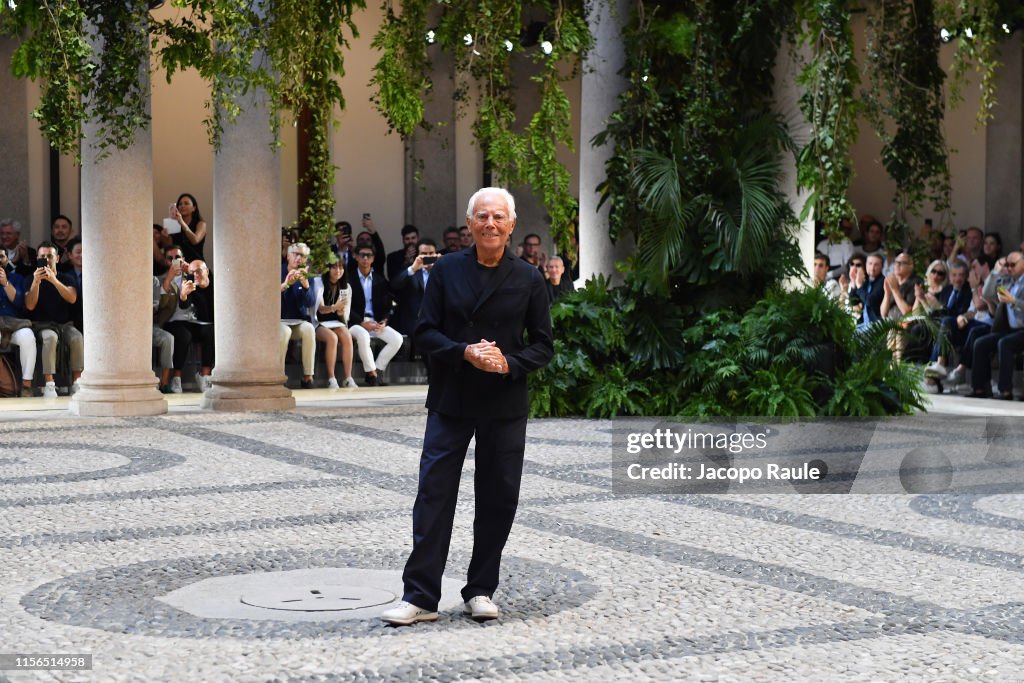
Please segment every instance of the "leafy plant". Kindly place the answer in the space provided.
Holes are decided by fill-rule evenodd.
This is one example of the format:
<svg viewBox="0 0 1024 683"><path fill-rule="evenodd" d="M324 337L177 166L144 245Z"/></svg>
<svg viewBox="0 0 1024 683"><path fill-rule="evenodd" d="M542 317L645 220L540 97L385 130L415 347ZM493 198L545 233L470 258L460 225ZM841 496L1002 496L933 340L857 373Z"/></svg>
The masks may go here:
<svg viewBox="0 0 1024 683"><path fill-rule="evenodd" d="M810 138L800 151L798 159L798 182L800 187L811 191L801 212L801 220L808 218L813 210L814 218L822 223L829 237L842 238L840 227L842 219L855 217L855 212L848 198L849 188L853 175L851 149L858 136L857 119L861 106L856 94L856 88L860 81L858 67L855 60L851 24L852 3L848 0L802 0L795 3L800 43L808 48L811 55L800 71L797 82L805 89L799 101L801 111L810 124Z"/></svg>
<svg viewBox="0 0 1024 683"><path fill-rule="evenodd" d="M390 0L384 0L386 19L374 39L373 46L381 51L371 83L378 89L374 101L394 131L407 138L420 126L427 127L437 122L424 121L423 97L430 97L431 51L443 50L454 56L458 115L466 114L471 92L476 92L473 132L495 174L508 186L527 185L547 210L559 252L569 252L576 205L569 171L556 159L559 147L573 148L570 106L565 83L576 77L591 41L582 0L542 0L532 3L503 0L404 0L401 15L394 11ZM529 79L539 90L540 104L527 120L516 112L516 89L511 77L513 60L533 60L538 72Z"/></svg>
<svg viewBox="0 0 1024 683"><path fill-rule="evenodd" d="M950 181L947 149L942 130L945 105L943 94L944 72L938 63L939 31L935 23L933 0L915 0L908 2L880 0L868 20L868 70L872 86L866 93L866 114L883 143L881 155L884 167L897 186L889 235L901 241L909 237L907 219L927 198L940 213L950 206Z"/></svg>

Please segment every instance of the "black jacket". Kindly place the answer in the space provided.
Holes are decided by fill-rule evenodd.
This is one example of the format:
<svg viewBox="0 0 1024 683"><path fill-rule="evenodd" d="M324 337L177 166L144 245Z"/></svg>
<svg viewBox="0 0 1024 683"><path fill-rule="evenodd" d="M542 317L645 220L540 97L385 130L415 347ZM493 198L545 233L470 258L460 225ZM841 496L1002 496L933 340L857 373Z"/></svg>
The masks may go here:
<svg viewBox="0 0 1024 683"><path fill-rule="evenodd" d="M537 269L506 251L486 289L477 294L478 268L475 246L440 259L432 270L415 333L417 348L430 357L431 373L426 404L427 408L451 417L525 417L528 413L527 373L545 366L553 356L553 342L548 297L544 280ZM462 358L466 347L481 340L495 341L507 358L510 373L503 375L478 370Z"/></svg>
<svg viewBox="0 0 1024 683"><path fill-rule="evenodd" d="M395 329L404 335L413 335L424 295L424 287L423 270L418 271L409 276L408 268L403 268L396 272L390 283L391 290L394 294L396 301L394 313L391 324Z"/></svg>
<svg viewBox="0 0 1024 683"><path fill-rule="evenodd" d="M392 300L388 284L382 273L373 268L372 291L372 299L375 321L381 322L392 317ZM350 326L362 323L365 318L365 309L366 303L358 268L347 272L347 274L352 291L352 300L348 323Z"/></svg>

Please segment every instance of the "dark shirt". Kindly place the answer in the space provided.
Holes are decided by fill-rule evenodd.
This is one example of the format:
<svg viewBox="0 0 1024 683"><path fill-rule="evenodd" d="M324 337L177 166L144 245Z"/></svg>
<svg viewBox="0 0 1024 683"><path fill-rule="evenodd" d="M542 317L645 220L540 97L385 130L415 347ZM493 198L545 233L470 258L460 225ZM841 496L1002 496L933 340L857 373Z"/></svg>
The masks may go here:
<svg viewBox="0 0 1024 683"><path fill-rule="evenodd" d="M554 285L549 281L545 281L546 287L548 292L549 298L552 303L564 294L570 292L574 292L575 288L572 280L567 277L563 276L558 285Z"/></svg>
<svg viewBox="0 0 1024 683"><path fill-rule="evenodd" d="M310 320L309 309L314 304L312 282L308 288L304 288L300 281L296 281L281 293L281 319ZM282 264L282 284L288 273L288 264Z"/></svg>
<svg viewBox="0 0 1024 683"><path fill-rule="evenodd" d="M36 321L62 324L73 320L73 305L67 302L60 294L55 286L49 282L44 280L39 283L39 294L36 307L31 312L31 319ZM69 274L57 272L56 276L61 283L75 289L75 282Z"/></svg>

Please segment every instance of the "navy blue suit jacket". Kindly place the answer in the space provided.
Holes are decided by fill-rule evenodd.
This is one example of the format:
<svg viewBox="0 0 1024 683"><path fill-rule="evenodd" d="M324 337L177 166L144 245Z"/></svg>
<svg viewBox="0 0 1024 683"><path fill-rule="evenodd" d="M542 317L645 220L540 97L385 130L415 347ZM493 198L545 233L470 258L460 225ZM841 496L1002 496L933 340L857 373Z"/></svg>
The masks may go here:
<svg viewBox="0 0 1024 683"><path fill-rule="evenodd" d="M950 294L954 291L951 284L947 284L941 291L937 298L939 302L943 307L943 315L956 317L965 313L968 309L972 300L972 291L970 286L965 282L954 298L952 306L948 306Z"/></svg>
<svg viewBox="0 0 1024 683"><path fill-rule="evenodd" d="M547 292L543 278L538 270L506 250L487 289L476 295L478 272L475 246L463 251L445 255L432 269L415 332L416 347L430 357L431 371L426 408L451 417L525 417L529 411L527 373L545 366L553 356L553 341ZM481 371L463 359L465 347L482 339L495 342L507 359L509 371L506 375Z"/></svg>

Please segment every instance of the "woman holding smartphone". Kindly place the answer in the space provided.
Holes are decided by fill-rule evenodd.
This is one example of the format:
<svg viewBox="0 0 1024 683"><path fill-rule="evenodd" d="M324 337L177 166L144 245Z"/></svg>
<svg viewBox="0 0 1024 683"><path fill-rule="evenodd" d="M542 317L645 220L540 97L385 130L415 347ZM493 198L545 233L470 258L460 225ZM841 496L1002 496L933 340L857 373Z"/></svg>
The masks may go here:
<svg viewBox="0 0 1024 683"><path fill-rule="evenodd" d="M205 260L203 249L207 232L207 224L200 214L198 204L194 196L188 193L182 193L171 208L171 218L177 221L181 230L171 236L174 244L180 248L185 261L190 262L194 260Z"/></svg>
<svg viewBox="0 0 1024 683"><path fill-rule="evenodd" d="M351 376L353 357L353 343L347 324L351 303L351 290L345 277L344 265L332 254L335 260L321 277L314 280L315 298L314 323L318 323L316 330L316 339L324 344L329 389L336 389L340 388L335 376L338 345L342 347L342 361L345 378L340 387L356 389L357 385Z"/></svg>

